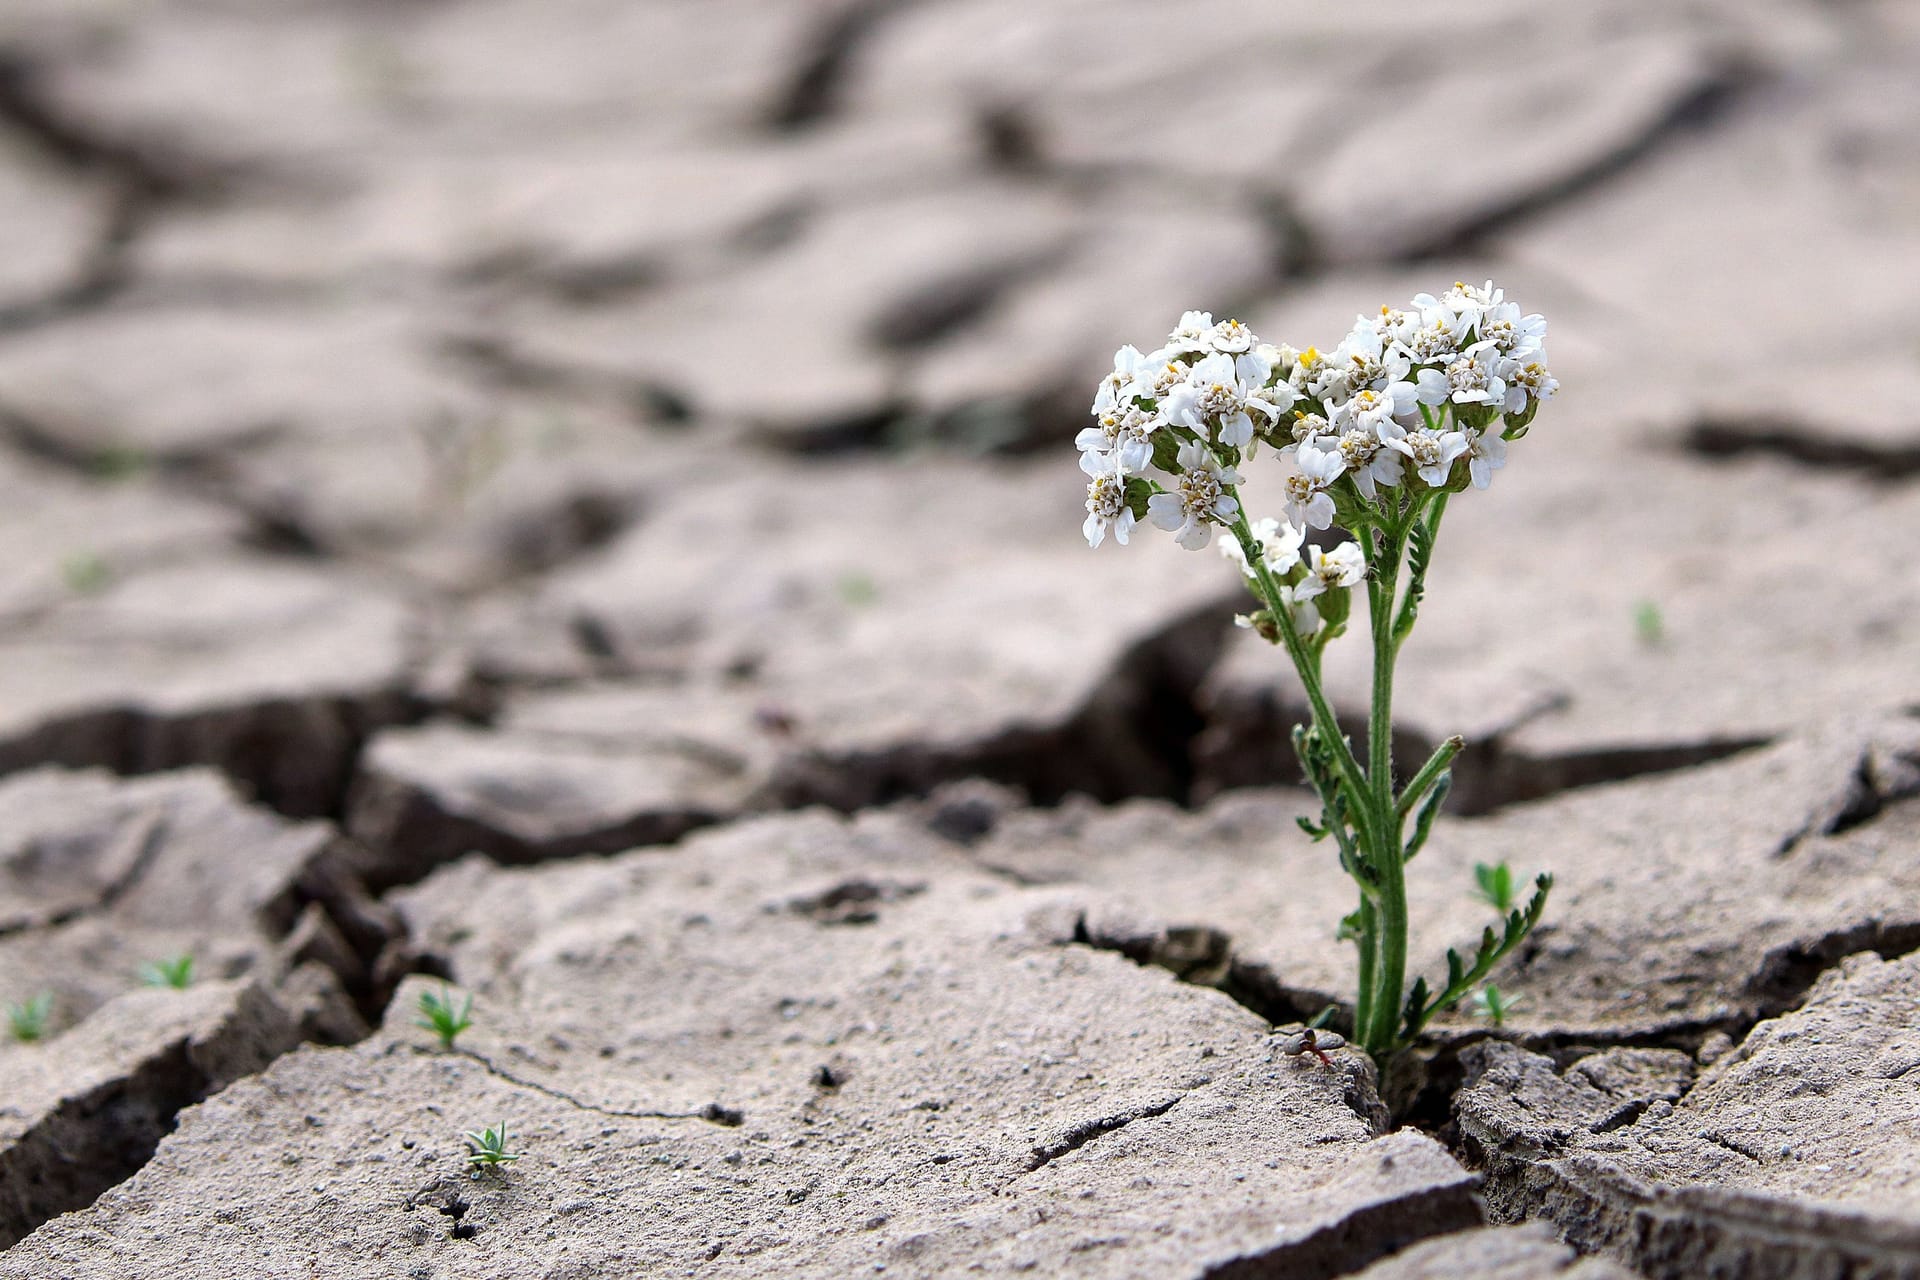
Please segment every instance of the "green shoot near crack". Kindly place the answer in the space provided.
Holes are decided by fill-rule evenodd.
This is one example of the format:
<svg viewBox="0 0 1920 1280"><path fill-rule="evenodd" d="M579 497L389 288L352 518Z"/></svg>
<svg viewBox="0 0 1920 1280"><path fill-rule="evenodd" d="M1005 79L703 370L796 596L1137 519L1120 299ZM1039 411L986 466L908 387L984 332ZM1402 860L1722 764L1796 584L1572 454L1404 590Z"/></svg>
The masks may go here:
<svg viewBox="0 0 1920 1280"><path fill-rule="evenodd" d="M22 1002L8 1005L5 1010L10 1033L13 1039L21 1043L30 1043L42 1040L45 1036L52 1007L53 998L51 992L42 992Z"/></svg>
<svg viewBox="0 0 1920 1280"><path fill-rule="evenodd" d="M1658 604L1650 600L1642 600L1636 604L1634 611L1634 625L1637 638L1642 645L1649 647L1657 647L1665 641L1665 629L1663 616Z"/></svg>
<svg viewBox="0 0 1920 1280"><path fill-rule="evenodd" d="M1470 1010L1473 1016L1487 1020L1494 1027L1504 1027L1507 1016L1518 1008L1523 1001L1518 997L1506 996L1497 985L1489 983L1473 993L1470 1003Z"/></svg>
<svg viewBox="0 0 1920 1280"><path fill-rule="evenodd" d="M482 1130L466 1132L463 1136L468 1148L466 1161L476 1177L483 1171L519 1160L526 1152L508 1152L508 1128L504 1122Z"/></svg>
<svg viewBox="0 0 1920 1280"><path fill-rule="evenodd" d="M183 953L172 958L156 960L142 966L139 977L146 986L184 990L192 984L195 964L194 956L190 953Z"/></svg>
<svg viewBox="0 0 1920 1280"><path fill-rule="evenodd" d="M456 1009L452 990L443 984L439 993L423 990L417 1003L421 1017L416 1018L415 1025L433 1032L440 1041L443 1048L452 1049L457 1036L472 1025L471 1014L473 1000L470 993Z"/></svg>
<svg viewBox="0 0 1920 1280"><path fill-rule="evenodd" d="M1503 862L1498 864L1476 863L1474 870L1476 885L1476 896L1502 914L1512 911L1515 905L1515 879L1509 866Z"/></svg>

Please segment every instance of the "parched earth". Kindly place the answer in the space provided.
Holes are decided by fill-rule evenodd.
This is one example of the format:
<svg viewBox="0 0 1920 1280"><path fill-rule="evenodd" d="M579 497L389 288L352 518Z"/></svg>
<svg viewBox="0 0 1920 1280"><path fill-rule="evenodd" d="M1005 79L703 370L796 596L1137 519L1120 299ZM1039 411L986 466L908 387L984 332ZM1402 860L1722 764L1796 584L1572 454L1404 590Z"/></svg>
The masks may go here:
<svg viewBox="0 0 1920 1280"><path fill-rule="evenodd" d="M0 1039L0 1277L998 1276L1920 1278L1920 358L1911 285L1920 273L1920 20L1903 0L1322 6L1140 0L300 0L8 0L0 12L0 1004L50 998L45 1036ZM1548 920L1496 977L1517 1004L1502 1024L1450 1013L1387 1082L1354 1050L1294 1057L1277 1031L1349 998L1348 882L1293 823L1306 806L1286 742L1301 701L1267 648L1234 627L1231 570L1153 536L1088 552L1069 441L1110 352L1203 307L1299 345L1336 340L1359 309L1488 276L1549 318L1561 393L1490 490L1455 503L1399 687L1400 757L1463 734L1451 809L1410 871L1419 964L1481 932L1474 863L1556 874ZM472 995L473 1025L448 1049L414 1023L423 993ZM517 1162L473 1175L462 1134L504 1122ZM1367 694L1356 640L1328 674L1349 716ZM143 965L192 955L186 989L143 986Z"/></svg>

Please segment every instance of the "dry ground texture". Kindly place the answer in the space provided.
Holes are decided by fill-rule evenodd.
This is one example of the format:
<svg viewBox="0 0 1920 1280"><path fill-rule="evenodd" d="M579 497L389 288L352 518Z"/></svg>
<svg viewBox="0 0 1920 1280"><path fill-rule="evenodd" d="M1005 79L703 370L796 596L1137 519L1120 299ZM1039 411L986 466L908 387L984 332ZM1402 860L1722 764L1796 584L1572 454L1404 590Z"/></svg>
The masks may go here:
<svg viewBox="0 0 1920 1280"><path fill-rule="evenodd" d="M1188 0L4 0L0 49L0 1002L52 996L43 1038L0 1042L0 1277L532 1278L1007 1274L1178 1277L1920 1277L1920 8L1905 0L1310 5ZM1345 998L1352 958L1331 934L1349 891L1329 853L1300 836L1286 736L1299 704L1274 655L1231 628L1232 573L1153 536L1088 552L1070 441L1109 353L1202 306L1298 344L1337 339L1361 308L1488 275L1549 318L1561 394L1489 493L1456 505L1399 689L1406 758L1462 732L1454 807L1413 872L1419 964L1480 932L1475 861L1559 877L1548 921L1499 978L1520 1003L1503 1028L1453 1014L1384 1089L1360 1054L1289 1058L1271 1030ZM474 1026L448 1051L412 1021L441 979L474 996ZM519 1162L469 1177L461 1132L504 1121ZM138 984L142 963L189 953L197 971L184 992ZM1360 706L1363 672L1337 668L1336 701Z"/></svg>

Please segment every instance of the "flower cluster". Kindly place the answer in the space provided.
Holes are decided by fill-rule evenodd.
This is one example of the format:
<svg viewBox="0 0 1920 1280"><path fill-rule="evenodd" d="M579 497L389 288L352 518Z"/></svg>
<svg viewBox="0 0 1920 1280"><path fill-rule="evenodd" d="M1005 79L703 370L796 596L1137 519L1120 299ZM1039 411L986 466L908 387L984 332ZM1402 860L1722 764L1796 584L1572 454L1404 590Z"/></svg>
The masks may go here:
<svg viewBox="0 0 1920 1280"><path fill-rule="evenodd" d="M1361 318L1330 352L1264 344L1241 322L1188 311L1163 346L1149 353L1123 346L1093 401L1094 424L1076 437L1089 482L1084 533L1096 548L1110 532L1123 545L1142 517L1194 550L1209 545L1215 526L1231 527L1241 517L1238 467L1266 443L1295 460L1285 484L1285 526L1256 526L1256 539L1268 548L1269 565L1304 603L1331 587L1352 585L1357 564L1350 556L1303 563L1297 552L1304 530L1362 526L1390 504L1382 490L1410 484L1452 492L1488 486L1511 441L1524 435L1539 405L1559 386L1544 365L1544 319L1523 311L1490 282L1480 287L1458 284L1440 296L1420 294L1404 309L1389 307Z"/></svg>
<svg viewBox="0 0 1920 1280"><path fill-rule="evenodd" d="M1425 843L1451 786L1450 764L1465 742L1448 737L1409 780L1397 778L1391 713L1395 663L1417 620L1438 535L1451 494L1485 488L1558 384L1544 364L1545 320L1522 311L1491 284L1461 285L1362 317L1330 352L1264 344L1242 323L1188 311L1163 346L1149 353L1122 347L1093 402L1094 424L1076 437L1089 482L1084 533L1095 548L1110 534L1123 545L1142 518L1200 550L1223 528L1222 550L1238 567L1259 608L1237 620L1288 653L1311 714L1292 737L1306 783L1320 802L1319 817L1299 820L1312 840L1332 840L1360 901L1335 932L1359 950L1359 988L1351 1010L1354 1041L1383 1063L1419 1038L1431 1018L1459 1006L1540 921L1552 879L1542 874L1524 907L1500 895L1504 927L1486 929L1470 955L1449 951L1443 981L1406 983L1409 922L1404 866ZM1374 673L1364 739L1346 732L1325 692L1321 662L1363 597ZM1242 502L1240 470L1263 445L1292 461L1282 482L1283 518L1251 519ZM1315 529L1346 535L1312 540Z"/></svg>

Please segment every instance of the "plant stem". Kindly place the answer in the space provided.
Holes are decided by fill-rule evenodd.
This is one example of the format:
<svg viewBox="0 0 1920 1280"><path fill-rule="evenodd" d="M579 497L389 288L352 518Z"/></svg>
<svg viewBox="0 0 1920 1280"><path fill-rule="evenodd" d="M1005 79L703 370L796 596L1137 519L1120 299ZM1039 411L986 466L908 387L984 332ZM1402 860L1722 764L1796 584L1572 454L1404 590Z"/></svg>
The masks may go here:
<svg viewBox="0 0 1920 1280"><path fill-rule="evenodd" d="M1396 812L1403 818L1410 813L1449 765L1451 761L1465 746L1464 739L1457 735L1444 740L1401 793L1396 805Z"/></svg>
<svg viewBox="0 0 1920 1280"><path fill-rule="evenodd" d="M1398 648L1393 635L1394 610L1408 531L1421 512L1416 502L1405 513L1382 524L1372 561L1369 583L1370 628L1373 645L1372 697L1369 712L1369 766L1366 805L1371 811L1374 842L1370 859L1378 879L1371 986L1363 980L1365 1016L1355 1027L1363 1047L1382 1063L1395 1046L1398 1010L1405 974L1407 943L1407 911L1401 838L1402 821L1396 802L1392 764L1392 704L1394 667Z"/></svg>
<svg viewBox="0 0 1920 1280"><path fill-rule="evenodd" d="M1362 1018L1371 1018L1373 1005L1373 976L1375 964L1375 942L1377 934L1377 913L1372 900L1363 889L1357 915L1359 923L1356 941L1358 956L1358 991L1355 1019L1355 1041L1364 1044Z"/></svg>
<svg viewBox="0 0 1920 1280"><path fill-rule="evenodd" d="M1241 546L1250 572L1270 613L1274 618L1284 644L1300 676L1310 704L1316 728L1328 746L1350 794L1357 798L1365 795L1365 779L1322 689L1318 674L1318 666L1299 635L1288 606L1250 530L1243 509L1231 528ZM1374 814L1365 806L1356 806L1355 818L1364 846L1373 845Z"/></svg>

